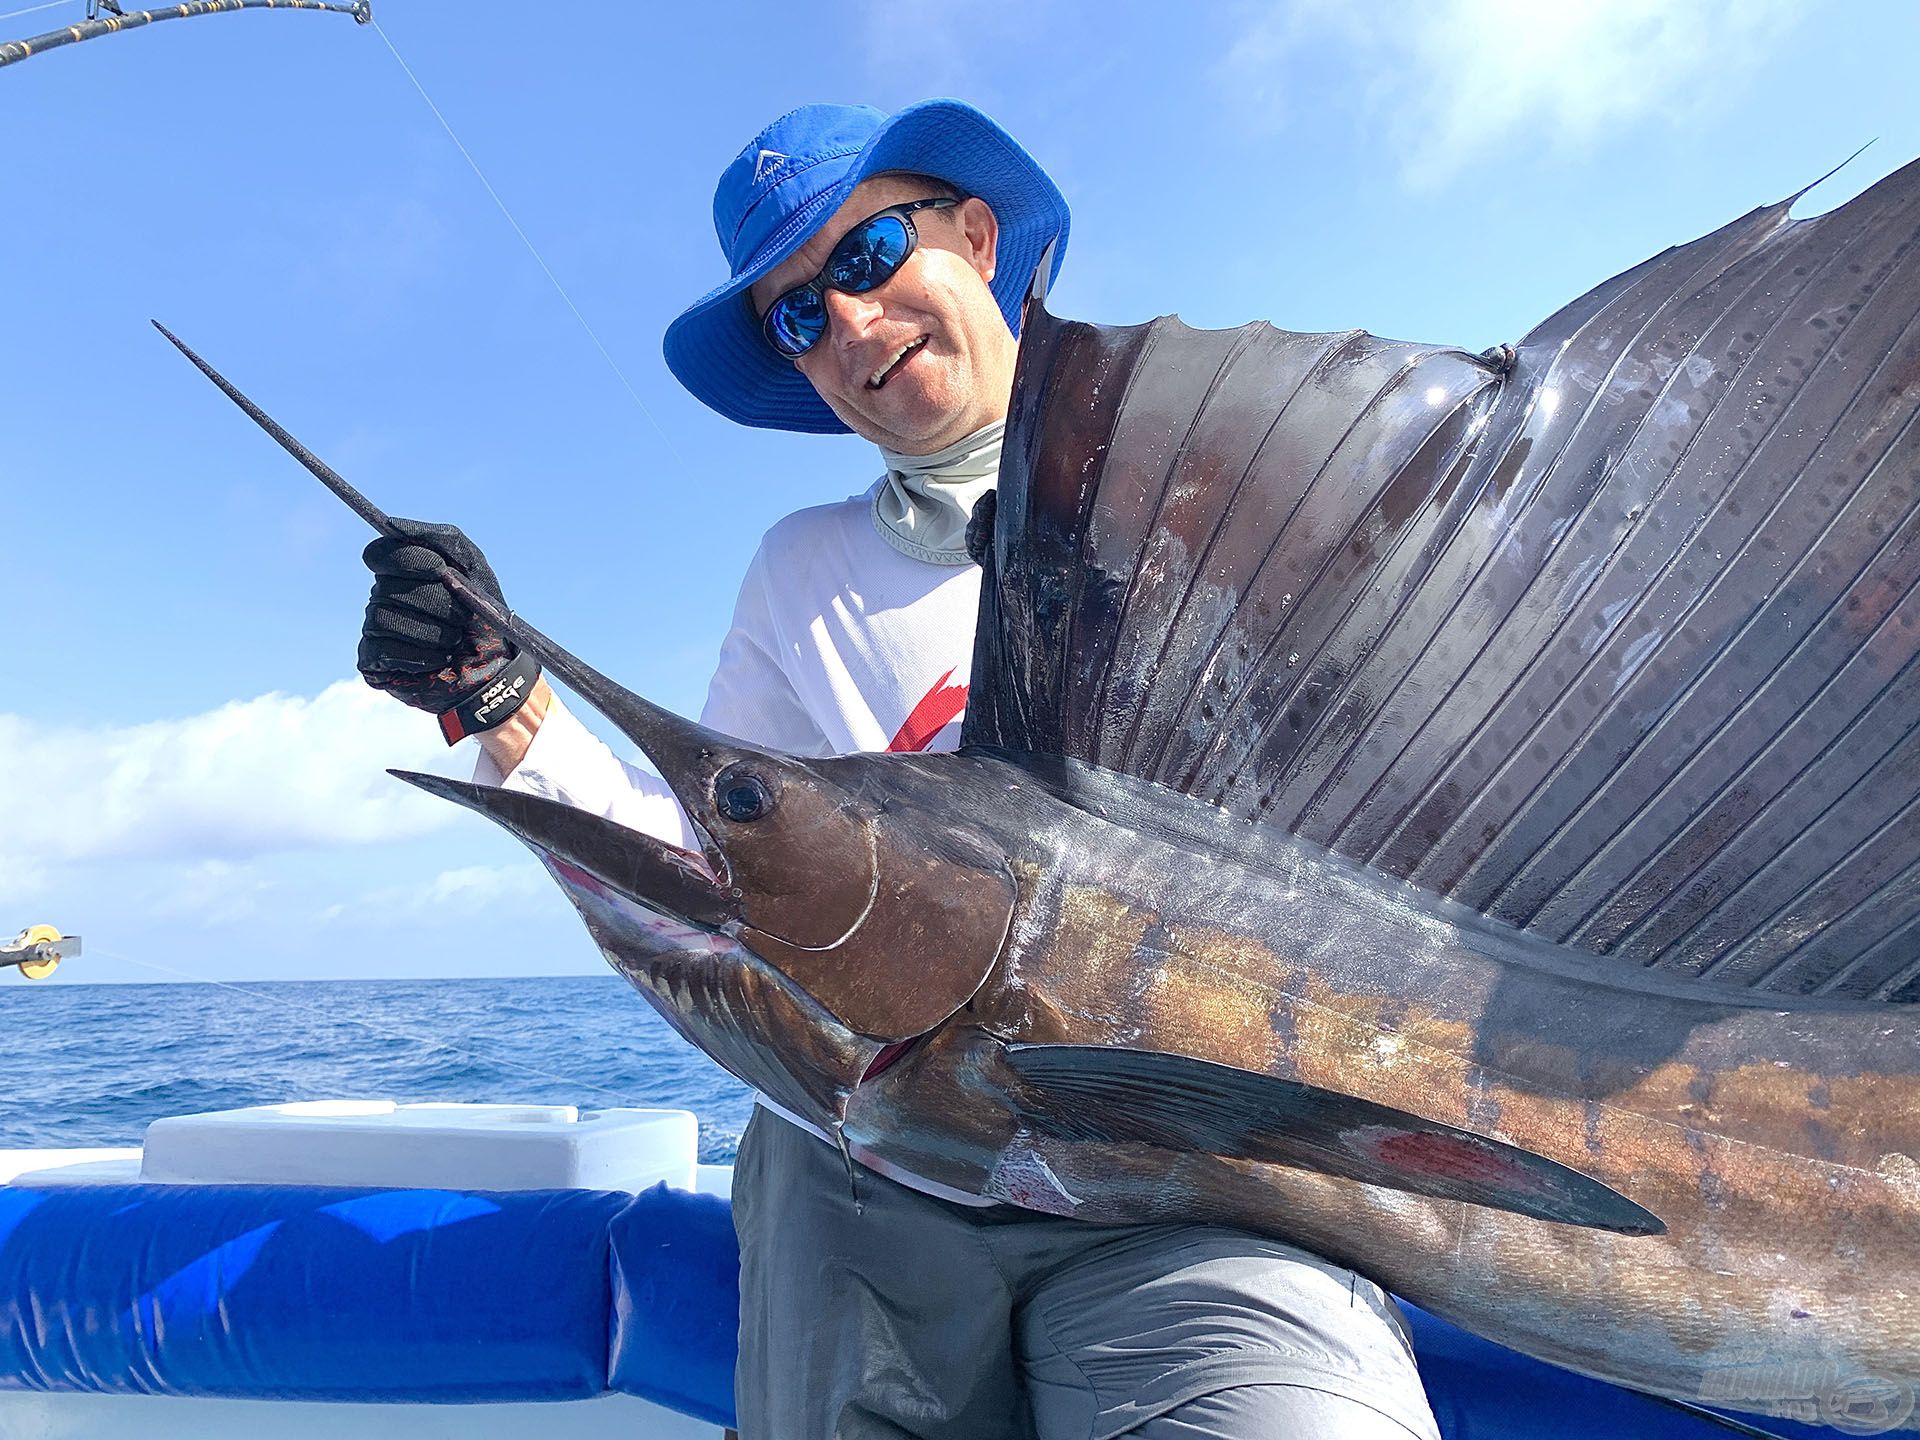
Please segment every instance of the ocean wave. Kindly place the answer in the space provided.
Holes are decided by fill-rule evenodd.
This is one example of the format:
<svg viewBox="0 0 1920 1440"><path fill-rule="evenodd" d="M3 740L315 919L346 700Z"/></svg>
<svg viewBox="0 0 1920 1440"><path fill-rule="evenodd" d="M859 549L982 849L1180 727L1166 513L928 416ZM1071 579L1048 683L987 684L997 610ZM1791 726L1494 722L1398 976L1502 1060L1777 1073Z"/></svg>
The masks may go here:
<svg viewBox="0 0 1920 1440"><path fill-rule="evenodd" d="M257 982L228 984L6 986L0 1001L0 1148L137 1145L147 1123L162 1116L322 1098L570 1104L585 1110L627 1105L692 1109L700 1121L700 1160L729 1163L751 1108L751 1093L676 1036L625 983L612 976L553 979Z"/></svg>

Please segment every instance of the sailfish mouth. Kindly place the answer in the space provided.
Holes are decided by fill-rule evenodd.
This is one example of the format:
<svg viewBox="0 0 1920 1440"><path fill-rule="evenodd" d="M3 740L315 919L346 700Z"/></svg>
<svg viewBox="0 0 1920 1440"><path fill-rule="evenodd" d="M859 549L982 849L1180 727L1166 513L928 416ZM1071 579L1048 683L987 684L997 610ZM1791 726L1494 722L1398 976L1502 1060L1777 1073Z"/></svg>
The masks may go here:
<svg viewBox="0 0 1920 1440"><path fill-rule="evenodd" d="M1018 889L1003 857L984 840L946 825L929 848L908 810L896 812L805 762L763 750L682 719L623 688L517 619L510 629L568 687L612 721L644 754L679 799L698 838L699 850L677 848L604 817L545 797L431 776L399 777L494 820L538 851L568 887L601 948L621 967L639 957L677 982L719 987L704 1002L703 1032L763 1030L767 1005L788 1006L789 1029L835 1039L807 1070L843 1089L903 1057L885 1047L931 1033L986 983L1010 924ZM943 955L922 960L909 984L881 962L926 945L937 936ZM759 1062L736 1054L738 1074Z"/></svg>
<svg viewBox="0 0 1920 1440"><path fill-rule="evenodd" d="M604 817L535 795L414 772L391 771L399 779L486 816L554 860L576 868L626 898L666 916L708 931L731 931L741 921L741 902L724 852L701 821L698 804L688 802L711 785L719 754L737 748L738 742L667 711L615 682L515 615L510 629L514 639L535 653L547 669L617 726L645 755L679 801L702 848L697 851L680 848Z"/></svg>
<svg viewBox="0 0 1920 1440"><path fill-rule="evenodd" d="M674 715L623 688L516 618L510 627L513 638L539 656L551 674L610 720L645 756L682 805L700 848L682 848L592 812L543 796L426 774L391 772L416 786L485 816L528 844L557 876L603 953L680 1033L731 1073L813 1123L840 1124L849 1094L873 1068L887 1041L866 1036L768 954L793 952L794 942L765 931L768 897L751 884L752 856L733 864L713 833L723 820L711 801L717 778L744 757L766 753ZM846 917L834 911L821 922L837 936ZM871 877L860 869L850 883L864 896ZM812 933L804 923L789 932L805 943ZM771 914L783 917L776 896ZM809 891L802 910L818 899Z"/></svg>
<svg viewBox="0 0 1920 1440"><path fill-rule="evenodd" d="M535 795L415 772L395 770L388 772L426 791L484 815L552 860L580 872L619 895L661 915L710 932L728 932L740 919L739 903L730 886L705 855L676 847L587 811Z"/></svg>

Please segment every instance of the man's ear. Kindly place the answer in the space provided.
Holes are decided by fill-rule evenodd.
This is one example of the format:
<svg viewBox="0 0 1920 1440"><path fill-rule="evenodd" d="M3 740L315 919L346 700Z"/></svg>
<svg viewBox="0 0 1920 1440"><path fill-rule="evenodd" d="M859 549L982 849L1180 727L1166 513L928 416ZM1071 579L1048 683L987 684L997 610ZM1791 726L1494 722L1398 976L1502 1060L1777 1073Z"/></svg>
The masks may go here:
<svg viewBox="0 0 1920 1440"><path fill-rule="evenodd" d="M997 218L986 202L978 197L969 197L956 207L954 213L966 246L964 253L985 281L991 282L996 270L998 231Z"/></svg>

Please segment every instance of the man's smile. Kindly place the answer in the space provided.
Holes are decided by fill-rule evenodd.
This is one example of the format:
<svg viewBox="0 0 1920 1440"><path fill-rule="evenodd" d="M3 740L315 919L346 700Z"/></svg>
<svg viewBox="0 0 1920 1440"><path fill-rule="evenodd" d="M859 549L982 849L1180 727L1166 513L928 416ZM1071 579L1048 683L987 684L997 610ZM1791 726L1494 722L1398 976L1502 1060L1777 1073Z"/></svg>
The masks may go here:
<svg viewBox="0 0 1920 1440"><path fill-rule="evenodd" d="M879 391L907 360L926 345L931 337L922 335L896 348L886 359L884 363L865 380L865 389Z"/></svg>

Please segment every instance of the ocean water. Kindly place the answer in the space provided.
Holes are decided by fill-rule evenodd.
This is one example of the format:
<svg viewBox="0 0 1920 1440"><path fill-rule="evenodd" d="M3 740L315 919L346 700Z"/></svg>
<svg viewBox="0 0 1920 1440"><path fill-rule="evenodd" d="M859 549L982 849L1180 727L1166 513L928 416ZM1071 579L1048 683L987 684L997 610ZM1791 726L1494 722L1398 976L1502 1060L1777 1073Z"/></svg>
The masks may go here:
<svg viewBox="0 0 1920 1440"><path fill-rule="evenodd" d="M0 1036L0 1148L138 1145L148 1121L170 1115L318 1098L571 1104L584 1110L623 1106L671 1106L698 1114L702 1162L729 1163L751 1108L751 1092L682 1041L620 977L79 985L31 984L0 974Z"/></svg>

